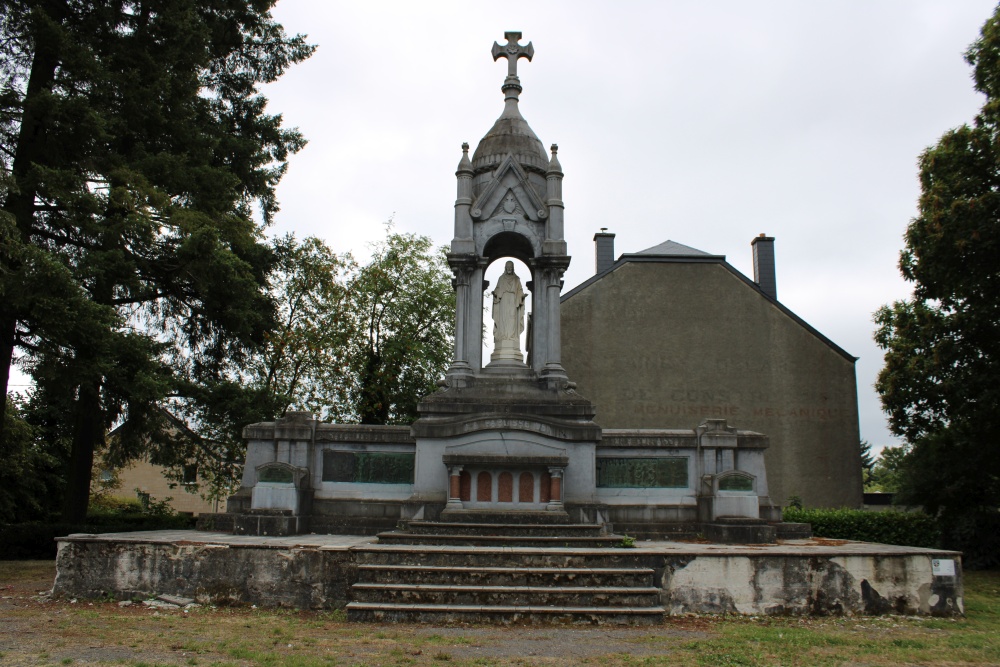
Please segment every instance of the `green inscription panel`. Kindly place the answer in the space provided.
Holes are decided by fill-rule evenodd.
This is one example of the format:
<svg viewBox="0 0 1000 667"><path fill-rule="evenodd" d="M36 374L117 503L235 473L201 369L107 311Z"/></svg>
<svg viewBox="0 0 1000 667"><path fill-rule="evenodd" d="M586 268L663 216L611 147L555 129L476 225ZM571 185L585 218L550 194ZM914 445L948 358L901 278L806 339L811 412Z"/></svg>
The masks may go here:
<svg viewBox="0 0 1000 667"><path fill-rule="evenodd" d="M718 485L719 491L728 491L749 492L753 492L753 478L743 475L730 475L720 479Z"/></svg>
<svg viewBox="0 0 1000 667"><path fill-rule="evenodd" d="M293 484L293 472L289 468L278 466L271 466L260 469L258 475L259 482L270 483L276 483Z"/></svg>
<svg viewBox="0 0 1000 667"><path fill-rule="evenodd" d="M332 451L326 450L324 454L323 465L323 481L334 482L400 484L412 484L414 480L414 467L415 455L411 453L353 452Z"/></svg>
<svg viewBox="0 0 1000 667"><path fill-rule="evenodd" d="M652 458L621 458L599 457L596 459L597 473L597 486L605 488L688 488L688 457Z"/></svg>

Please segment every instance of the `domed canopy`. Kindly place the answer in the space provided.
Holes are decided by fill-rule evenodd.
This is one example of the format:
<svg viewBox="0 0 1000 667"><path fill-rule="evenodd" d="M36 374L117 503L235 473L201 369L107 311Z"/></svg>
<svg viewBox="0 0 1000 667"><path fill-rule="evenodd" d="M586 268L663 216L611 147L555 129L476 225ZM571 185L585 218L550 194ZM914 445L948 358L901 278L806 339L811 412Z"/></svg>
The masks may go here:
<svg viewBox="0 0 1000 667"><path fill-rule="evenodd" d="M498 164L509 153L513 154L518 163L530 169L533 168L544 172L548 166L549 158L544 146L518 111L516 99L513 104L508 103L508 107L487 134L481 140L474 153L472 163L475 171Z"/></svg>
<svg viewBox="0 0 1000 667"><path fill-rule="evenodd" d="M548 155L543 145L521 115L518 106L518 97L522 88L516 73L517 61L523 57L530 61L533 55L533 45L522 46L516 43L522 34L518 32L509 32L504 34L508 41L506 47L494 43L493 54L494 60L502 57L508 60L508 75L502 87L505 97L504 111L489 132L481 140L474 153L472 161L474 171L478 174L494 168L509 154L513 154L516 161L527 170L544 174L549 162Z"/></svg>

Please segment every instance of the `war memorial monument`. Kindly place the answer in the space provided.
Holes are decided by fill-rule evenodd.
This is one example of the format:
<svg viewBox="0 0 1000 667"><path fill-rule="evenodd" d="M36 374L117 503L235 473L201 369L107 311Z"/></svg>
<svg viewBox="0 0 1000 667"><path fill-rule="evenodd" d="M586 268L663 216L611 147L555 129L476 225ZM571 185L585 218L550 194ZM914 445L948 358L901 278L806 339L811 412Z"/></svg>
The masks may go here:
<svg viewBox="0 0 1000 667"><path fill-rule="evenodd" d="M808 526L781 524L781 507L769 497L765 457L768 435L739 429L720 417L659 428L601 428L597 406L578 393L562 362L561 299L564 273L571 262L564 236L563 173L555 144L547 151L520 113L518 65L535 53L518 32L507 32L505 45L493 45L493 60L506 59L503 113L471 154L464 143L457 171L454 234L448 255L456 296L454 358L438 389L419 402L419 418L410 427L319 423L311 413L289 413L279 420L247 426L248 450L242 484L211 532L77 535L61 538L55 591L66 595L144 595L166 593L202 600L307 607L344 607L354 620L656 622L671 613L700 612L773 614L848 613L956 614L962 612L960 555L951 552L855 543L832 545L810 539ZM484 299L492 299L492 355L483 359ZM505 267L495 286L485 280L485 270L496 261ZM513 259L528 267L530 275L518 276ZM532 313L524 312L528 292Z"/></svg>

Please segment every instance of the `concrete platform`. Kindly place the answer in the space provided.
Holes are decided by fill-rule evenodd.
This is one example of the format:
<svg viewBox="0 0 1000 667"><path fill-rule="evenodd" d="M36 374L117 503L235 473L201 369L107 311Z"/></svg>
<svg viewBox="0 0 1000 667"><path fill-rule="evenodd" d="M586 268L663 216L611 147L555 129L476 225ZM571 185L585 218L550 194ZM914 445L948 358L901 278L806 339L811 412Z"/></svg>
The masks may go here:
<svg viewBox="0 0 1000 667"><path fill-rule="evenodd" d="M672 542L640 542L632 549L380 545L371 537L335 535L299 535L287 537L259 537L195 531L151 531L113 534L77 534L59 539L54 595L83 598L111 594L121 599L168 593L212 604L249 604L321 609L342 608L356 599L351 587L359 581L359 562L370 568L405 555L427 568L458 567L489 573L490 568L516 572L544 569L591 570L626 567L651 569L663 614L722 613L778 615L891 614L952 616L963 614L961 559L957 552L821 539L791 540L772 545L727 545Z"/></svg>

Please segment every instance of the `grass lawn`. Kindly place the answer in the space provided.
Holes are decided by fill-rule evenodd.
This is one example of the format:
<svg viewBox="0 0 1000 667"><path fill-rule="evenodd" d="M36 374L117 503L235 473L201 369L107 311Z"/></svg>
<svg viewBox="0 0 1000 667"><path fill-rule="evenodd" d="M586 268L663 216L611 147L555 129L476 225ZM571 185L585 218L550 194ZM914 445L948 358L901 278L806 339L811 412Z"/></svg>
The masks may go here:
<svg viewBox="0 0 1000 667"><path fill-rule="evenodd" d="M157 611L137 605L121 608L115 601L46 601L37 595L50 587L54 576L53 561L0 561L0 665L77 665L147 667L163 665L327 667L333 665L445 665L468 666L550 665L555 666L713 665L740 666L775 665L1000 665L1000 571L965 573L965 619L881 617L845 618L692 617L674 618L655 628L623 628L599 626L535 627L382 625L345 623L342 612L307 612L230 608Z"/></svg>

